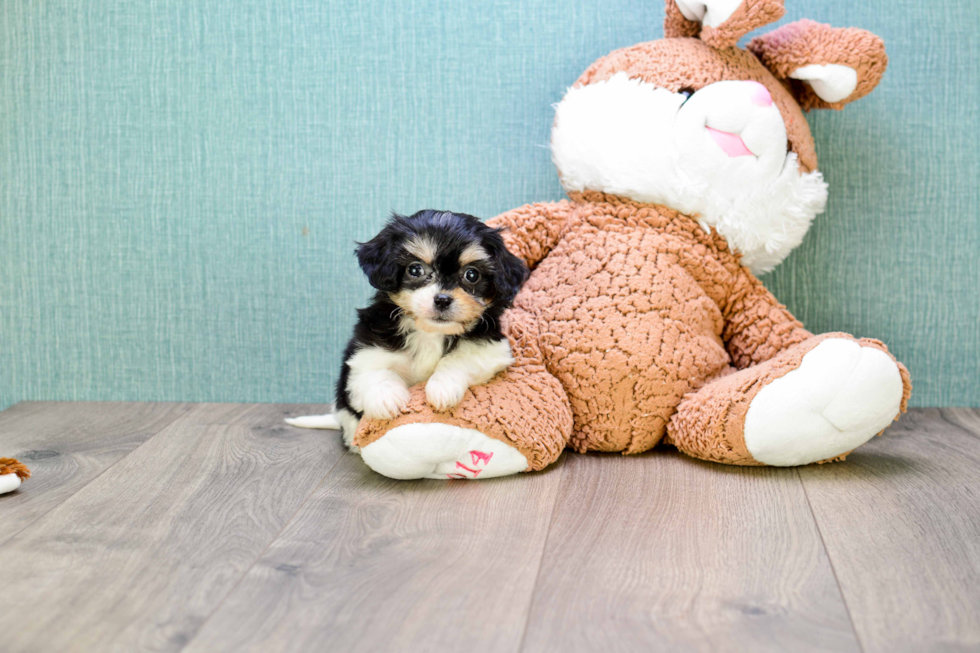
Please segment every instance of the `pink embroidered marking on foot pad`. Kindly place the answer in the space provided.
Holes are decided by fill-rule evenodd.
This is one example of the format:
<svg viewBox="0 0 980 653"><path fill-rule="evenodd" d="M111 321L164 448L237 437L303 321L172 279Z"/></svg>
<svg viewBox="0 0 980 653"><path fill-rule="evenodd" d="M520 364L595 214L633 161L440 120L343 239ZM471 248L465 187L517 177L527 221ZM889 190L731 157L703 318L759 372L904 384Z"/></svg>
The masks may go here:
<svg viewBox="0 0 980 653"><path fill-rule="evenodd" d="M488 464L490 460L493 456L493 453L488 453L474 450L469 452L472 462L474 465L478 464L478 461L482 461L484 464Z"/></svg>
<svg viewBox="0 0 980 653"><path fill-rule="evenodd" d="M473 468L468 467L461 462L456 461L456 467L469 472L473 475L468 477L465 473L446 473L448 479L464 479L477 478L480 473L484 469L479 469L480 465L486 466L493 456L493 452L488 453L480 451L473 450L468 452L471 458Z"/></svg>
<svg viewBox="0 0 980 653"><path fill-rule="evenodd" d="M482 470L476 469L472 469L468 467L457 461L456 466L472 473L474 478L479 475Z"/></svg>

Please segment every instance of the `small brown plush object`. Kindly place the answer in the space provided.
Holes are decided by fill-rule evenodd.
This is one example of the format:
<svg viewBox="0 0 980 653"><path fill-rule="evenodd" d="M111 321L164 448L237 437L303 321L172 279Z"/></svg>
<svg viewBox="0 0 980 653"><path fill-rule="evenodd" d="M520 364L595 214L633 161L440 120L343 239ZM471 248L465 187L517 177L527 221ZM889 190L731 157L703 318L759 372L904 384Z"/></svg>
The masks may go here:
<svg viewBox="0 0 980 653"><path fill-rule="evenodd" d="M11 458L0 458L0 494L10 492L18 488L24 480L28 479L32 475L27 467L15 459Z"/></svg>
<svg viewBox="0 0 980 653"><path fill-rule="evenodd" d="M413 388L410 406L393 421L363 420L354 440L369 467L394 478L482 478L545 468L565 450L641 453L664 441L695 458L737 465L799 465L840 459L878 433L905 410L911 389L909 374L881 342L838 333L812 335L754 276L777 265L800 243L812 220L824 210L827 192L803 109L838 108L868 93L879 82L887 61L880 39L862 30L837 30L804 20L754 40L748 51L733 47L740 36L783 15L782 1L666 0L665 38L618 50L591 64L556 107L551 150L568 200L523 206L492 219L510 248L532 268L531 277L504 320L515 364L485 385L472 387L458 405L441 414L427 405L423 387Z"/></svg>

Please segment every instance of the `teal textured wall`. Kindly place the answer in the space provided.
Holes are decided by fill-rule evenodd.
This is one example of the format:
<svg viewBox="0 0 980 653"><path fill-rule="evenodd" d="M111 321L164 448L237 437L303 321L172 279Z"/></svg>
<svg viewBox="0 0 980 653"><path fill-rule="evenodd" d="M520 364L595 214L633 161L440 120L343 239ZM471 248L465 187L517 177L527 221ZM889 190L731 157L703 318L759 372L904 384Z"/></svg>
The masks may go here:
<svg viewBox="0 0 980 653"><path fill-rule="evenodd" d="M487 217L524 203L562 197L547 149L553 104L590 62L614 48L662 36L660 0L490 0L479 2L428 0L11 0L0 5L0 407L25 399L316 401L327 399L355 309L369 293L352 257L353 240L371 237L391 209L449 208ZM879 91L841 113L810 113L822 169L831 184L831 203L800 248L765 282L813 331L843 330L884 339L913 372L915 405L980 405L980 2L967 0L924 3L919 0L788 0L788 21L803 17L871 29L886 39L892 63Z"/></svg>

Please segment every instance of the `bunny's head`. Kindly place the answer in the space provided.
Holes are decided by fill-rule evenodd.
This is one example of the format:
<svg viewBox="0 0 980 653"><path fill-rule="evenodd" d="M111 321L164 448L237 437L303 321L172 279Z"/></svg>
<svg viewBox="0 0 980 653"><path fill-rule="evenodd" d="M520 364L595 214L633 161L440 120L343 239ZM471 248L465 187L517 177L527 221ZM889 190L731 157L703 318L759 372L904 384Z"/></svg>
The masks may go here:
<svg viewBox="0 0 980 653"><path fill-rule="evenodd" d="M772 269L801 242L814 217L824 210L827 194L804 111L817 108L838 109L870 92L879 82L888 63L882 40L860 29L837 29L807 20L797 21L751 41L745 50L735 47L737 40L750 31L779 19L784 13L782 0L666 0L665 38L614 51L591 65L557 104L551 151L565 189L570 192L596 190L643 202L660 203L696 218L706 230L713 227L743 256L743 262L758 273Z"/></svg>

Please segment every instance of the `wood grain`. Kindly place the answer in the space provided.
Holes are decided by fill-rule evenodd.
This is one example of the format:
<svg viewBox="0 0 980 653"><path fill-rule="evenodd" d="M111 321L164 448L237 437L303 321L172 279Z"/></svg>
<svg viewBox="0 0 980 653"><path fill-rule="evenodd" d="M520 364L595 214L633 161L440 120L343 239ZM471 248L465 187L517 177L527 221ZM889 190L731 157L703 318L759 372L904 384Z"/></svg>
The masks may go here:
<svg viewBox="0 0 980 653"><path fill-rule="evenodd" d="M281 424L288 407L262 406L200 405L173 422L77 493L0 546L5 591L0 594L0 629L4 653L59 651L179 651L295 513L344 453L335 433L294 429ZM79 420L88 408L78 404Z"/></svg>
<svg viewBox="0 0 980 653"><path fill-rule="evenodd" d="M918 409L910 411L891 429L850 456L845 464L801 469L800 474L865 653L980 650L980 411L969 409Z"/></svg>
<svg viewBox="0 0 980 653"><path fill-rule="evenodd" d="M30 467L32 476L20 491L0 496L0 545L74 494L130 452L190 409L190 404L154 403L116 403L24 402L0 413L0 455L18 458Z"/></svg>
<svg viewBox="0 0 980 653"><path fill-rule="evenodd" d="M36 476L18 493L0 498L0 546L2 653L65 651L341 651L345 650L596 651L853 651L980 651L980 409L911 410L897 425L841 463L796 469L734 468L695 461L666 449L635 457L571 454L544 473L479 482L391 481L369 471L356 455L344 454L336 433L293 429L282 424L283 416L326 411L326 406L24 403L0 414L0 437L6 450L30 460Z"/></svg>
<svg viewBox="0 0 980 653"><path fill-rule="evenodd" d="M527 629L524 651L858 651L857 642L795 470L728 467L689 459L671 450L658 450L641 456L587 455L569 456Z"/></svg>
<svg viewBox="0 0 980 653"><path fill-rule="evenodd" d="M391 481L371 472L356 455L350 453L187 648L188 653L267 651L518 651L561 475L561 463L542 473L477 482Z"/></svg>

